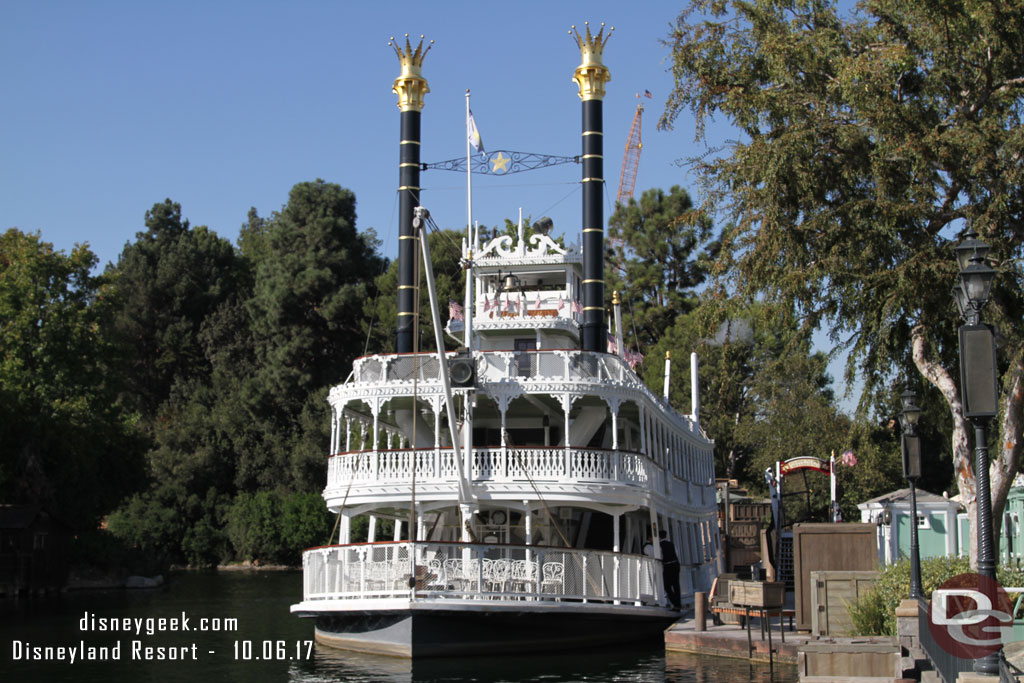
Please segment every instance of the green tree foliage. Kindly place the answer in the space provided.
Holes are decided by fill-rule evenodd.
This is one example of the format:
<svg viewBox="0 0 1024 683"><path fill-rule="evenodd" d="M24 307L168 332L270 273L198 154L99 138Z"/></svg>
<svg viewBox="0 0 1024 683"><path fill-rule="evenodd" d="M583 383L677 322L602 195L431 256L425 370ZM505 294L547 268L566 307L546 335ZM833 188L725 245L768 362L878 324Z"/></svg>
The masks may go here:
<svg viewBox="0 0 1024 683"><path fill-rule="evenodd" d="M176 381L204 378L209 374L209 366L200 337L201 326L217 307L232 297L244 283L245 272L231 244L203 226L194 229L182 218L180 205L168 199L154 205L145 215L146 231L137 233L135 242L126 245L117 262L108 272L115 282L115 295L118 299L110 335L123 347L125 376L129 384L130 395L146 418L152 419Z"/></svg>
<svg viewBox="0 0 1024 683"><path fill-rule="evenodd" d="M628 205L619 205L609 220L606 261L606 297L610 305L613 291L619 291L623 307L623 326L641 350L652 346L677 317L690 311L695 304L694 289L704 281L705 273L697 254L698 248L707 237L709 223L699 217L687 192L678 186L673 186L667 194L659 188L644 191L639 201L630 198Z"/></svg>
<svg viewBox="0 0 1024 683"><path fill-rule="evenodd" d="M355 195L335 184L320 180L295 184L283 209L264 221L253 212L240 240L254 256L255 287L246 307L251 323L255 365L253 376L245 383L242 399L260 428L259 447L241 452L236 481L242 491L273 487L284 479L297 490L311 490L322 484L324 475L322 458L329 422L325 390L346 378L353 360L361 353L363 304L374 296L373 281L382 268L373 232L356 232Z"/></svg>
<svg viewBox="0 0 1024 683"><path fill-rule="evenodd" d="M465 234L453 230L431 231L428 236L442 323L447 324L449 312L448 301L463 305L465 297L465 274L461 262L461 243ZM394 351L396 334L398 262L393 260L376 279L377 293L375 299L365 302L365 318L371 326L367 348L369 353L386 353ZM425 273L422 268L422 255L417 252L420 283L419 348L425 351L436 349L428 297ZM461 344L446 334L444 343L449 350L456 348ZM364 331L363 340L368 338ZM481 234L487 229L482 227Z"/></svg>
<svg viewBox="0 0 1024 683"><path fill-rule="evenodd" d="M261 491L256 493L242 493L237 496L227 511L227 534L237 557L250 561L297 563L304 548L327 543L334 517L326 509L320 496L314 493L300 493L282 497L271 491Z"/></svg>
<svg viewBox="0 0 1024 683"><path fill-rule="evenodd" d="M336 185L320 181L296 184L282 210L265 219L250 210L237 251L205 229L189 230L176 203L157 204L147 216L148 231L124 249L119 283L151 279L171 286L169 272L197 273L159 315L145 312L165 301L168 295L148 280L122 295L133 315L122 314L120 333L143 314L151 315L152 338L167 340L168 371L163 375L149 375L150 366L165 368L161 363L133 365L135 384L165 382L166 388L148 393L152 407L151 489L131 500L111 520L111 529L130 545L148 553L201 566L220 562L237 554L264 560L297 559L294 543L311 540L309 509L297 508L289 495L322 489L325 475L324 449L328 436L327 387L344 380L353 359L361 352L361 308L372 295L372 280L381 267L373 235L356 233L354 196ZM278 519L271 534L254 510L284 514L292 526L284 536Z"/></svg>
<svg viewBox="0 0 1024 683"><path fill-rule="evenodd" d="M42 504L75 529L91 529L104 514L135 489L142 478L142 444L133 425L134 418L116 403L119 377L107 371L112 363L112 350L100 333L104 319L111 313L107 279L90 275L97 259L85 245L77 245L68 256L42 240L38 234L27 234L13 228L0 235L0 498L6 502Z"/></svg>
<svg viewBox="0 0 1024 683"><path fill-rule="evenodd" d="M1019 467L1024 399L1024 220L1024 126L1020 126L1024 105L1024 4L1019 0L1004 3L870 0L846 17L822 0L756 0L752 2L691 1L680 16L670 37L676 85L661 123L669 127L684 108L696 113L700 135L707 118L715 116L739 128L738 139L720 154L694 163L708 192L703 210L731 219L716 266L720 294L784 302L796 327L807 334L824 324L836 343L849 349L848 379L856 369L868 388L865 397L914 366L944 399L952 416L953 467L974 519L974 481L957 381L956 313L950 293L957 271L948 249L969 224L994 248L990 256L1000 272L985 317L999 328L1002 398L998 444L993 470L994 517L998 522L1006 492Z"/></svg>

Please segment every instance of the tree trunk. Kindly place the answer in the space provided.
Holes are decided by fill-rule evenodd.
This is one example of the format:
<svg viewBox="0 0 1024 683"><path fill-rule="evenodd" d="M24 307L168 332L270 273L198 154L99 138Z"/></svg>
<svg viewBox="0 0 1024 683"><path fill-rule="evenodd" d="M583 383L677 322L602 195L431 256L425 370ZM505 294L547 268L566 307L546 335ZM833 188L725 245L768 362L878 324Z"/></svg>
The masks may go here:
<svg viewBox="0 0 1024 683"><path fill-rule="evenodd" d="M992 460L990 469L993 515L993 532L997 550L1005 505L1008 493L1019 470L1023 446L1021 436L1024 419L1022 412L1024 405L1024 358L1020 358L1010 369L1009 386L1003 408L1001 429L996 425L1001 437L993 451L998 456Z"/></svg>
<svg viewBox="0 0 1024 683"><path fill-rule="evenodd" d="M957 383L946 369L936 361L926 358L926 327L919 325L912 330L912 350L914 363L921 374L941 392L950 408L954 424L952 438L953 464L962 503L967 510L970 530L970 543L969 554L971 567L977 568L977 530L976 484L972 454L968 442L969 421L963 416L963 408ZM959 533L956 528L952 533Z"/></svg>

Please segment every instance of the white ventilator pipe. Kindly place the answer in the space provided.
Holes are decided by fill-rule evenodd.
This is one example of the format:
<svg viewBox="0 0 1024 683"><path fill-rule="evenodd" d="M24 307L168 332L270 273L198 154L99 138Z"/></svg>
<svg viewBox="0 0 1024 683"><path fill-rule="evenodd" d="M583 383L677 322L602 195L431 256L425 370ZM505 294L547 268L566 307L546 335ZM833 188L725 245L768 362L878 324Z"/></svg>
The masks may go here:
<svg viewBox="0 0 1024 683"><path fill-rule="evenodd" d="M699 424L700 418L699 393L698 364L698 358L695 351L691 355L691 417L694 422Z"/></svg>
<svg viewBox="0 0 1024 683"><path fill-rule="evenodd" d="M616 352L619 357L625 359L625 354L624 337L622 327L621 304L618 291L613 291L613 304L615 327Z"/></svg>
<svg viewBox="0 0 1024 683"><path fill-rule="evenodd" d="M666 351L665 358L664 380L663 395L666 402L668 402L669 398L671 367L670 351Z"/></svg>

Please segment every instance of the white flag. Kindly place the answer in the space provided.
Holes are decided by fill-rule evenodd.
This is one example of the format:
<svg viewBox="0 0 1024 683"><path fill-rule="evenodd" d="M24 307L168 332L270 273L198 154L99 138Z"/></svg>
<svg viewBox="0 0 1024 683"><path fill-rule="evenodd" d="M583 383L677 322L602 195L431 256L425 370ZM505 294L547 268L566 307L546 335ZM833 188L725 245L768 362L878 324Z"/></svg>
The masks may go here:
<svg viewBox="0 0 1024 683"><path fill-rule="evenodd" d="M478 153L484 153L484 148L481 136L477 128L472 112L469 110L467 122L467 133L470 144L476 149Z"/></svg>

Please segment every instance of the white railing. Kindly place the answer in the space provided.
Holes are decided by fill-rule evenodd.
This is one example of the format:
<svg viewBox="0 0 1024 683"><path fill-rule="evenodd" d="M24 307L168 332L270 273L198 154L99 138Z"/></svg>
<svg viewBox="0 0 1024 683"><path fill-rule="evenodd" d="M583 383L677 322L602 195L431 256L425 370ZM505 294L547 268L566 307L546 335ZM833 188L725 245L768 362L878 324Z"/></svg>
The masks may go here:
<svg viewBox="0 0 1024 683"><path fill-rule="evenodd" d="M587 448L543 447L473 448L472 479L476 482L576 481L644 486L662 492L666 485L666 472L641 453ZM341 453L330 457L328 463L327 489L385 482L409 482L415 476L418 483L453 482L458 476L452 448L372 450Z"/></svg>
<svg viewBox="0 0 1024 683"><path fill-rule="evenodd" d="M637 605L656 605L661 603L663 594L660 563L650 557L602 551L533 546L425 542L394 542L322 547L303 552L304 601L365 599L372 598L420 598L485 600L574 601Z"/></svg>
<svg viewBox="0 0 1024 683"><path fill-rule="evenodd" d="M618 355L570 350L544 350L540 351L490 351L476 352L478 379L484 383L507 379L572 382L579 381L610 381L642 386L637 376ZM355 361L353 379L356 383L370 383L418 380L422 382L440 381L437 354L421 353L417 354L379 355L362 357Z"/></svg>

